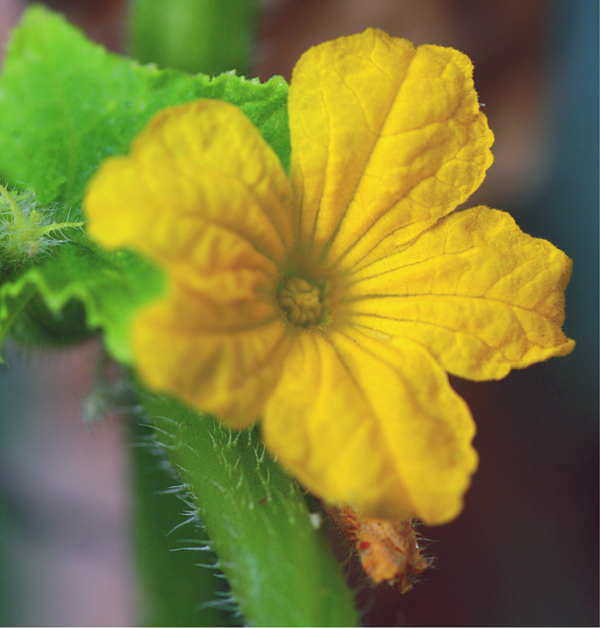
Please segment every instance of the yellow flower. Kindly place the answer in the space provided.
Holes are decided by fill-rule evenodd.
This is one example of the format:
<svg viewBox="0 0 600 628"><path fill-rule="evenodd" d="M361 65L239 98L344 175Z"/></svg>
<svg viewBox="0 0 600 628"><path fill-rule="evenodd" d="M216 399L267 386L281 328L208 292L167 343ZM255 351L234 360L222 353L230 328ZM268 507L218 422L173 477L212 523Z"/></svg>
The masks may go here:
<svg viewBox="0 0 600 628"><path fill-rule="evenodd" d="M288 94L292 156L289 180L273 150L239 109L223 102L206 100L162 111L134 143L129 156L107 160L91 183L85 200L90 235L109 248L130 246L157 262L169 275L168 295L139 312L131 332L136 366L148 386L174 394L196 408L216 414L231 427L243 428L262 418L262 435L270 451L309 489L332 503L352 502L368 516L398 518L417 517L432 525L457 516L478 460L471 444L475 429L467 404L451 389L445 371L472 380L500 379L514 368L570 352L575 344L561 332L571 260L549 243L522 233L508 214L481 206L451 214L481 183L491 162L493 136L479 107L469 58L453 49L434 46L418 47L374 29L309 49L296 66Z"/></svg>

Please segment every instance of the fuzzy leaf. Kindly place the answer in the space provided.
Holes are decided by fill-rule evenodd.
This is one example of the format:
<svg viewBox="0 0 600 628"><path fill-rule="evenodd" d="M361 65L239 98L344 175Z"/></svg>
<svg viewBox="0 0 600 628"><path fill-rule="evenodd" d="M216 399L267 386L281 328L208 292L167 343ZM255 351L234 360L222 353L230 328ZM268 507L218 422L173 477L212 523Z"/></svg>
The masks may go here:
<svg viewBox="0 0 600 628"><path fill-rule="evenodd" d="M25 319L19 322L17 335L25 340L42 341L45 337L49 340L68 340L75 330L81 336L81 329L74 330L72 320L65 316L64 307L78 301L84 306L88 330L104 329L107 348L114 358L125 363L130 361L128 330L130 318L137 308L150 299L160 294L163 282L161 273L147 262L128 252L123 251L110 254L86 244L72 242L65 246L57 247L46 256L41 264L31 267L15 281L0 285L0 341L9 331L11 326L24 308L38 296L48 310L41 307L38 300L36 312L29 310L25 312Z"/></svg>
<svg viewBox="0 0 600 628"><path fill-rule="evenodd" d="M26 12L9 45L0 86L0 173L35 188L40 204L57 203L71 208L71 220L81 219L80 203L87 181L100 162L107 156L126 152L131 141L157 111L166 107L203 98L218 98L240 106L276 151L287 170L290 149L287 122L287 83L279 76L262 85L258 79L248 80L227 73L213 78L204 75L192 76L181 72L146 66L107 52L104 48L89 41L61 17L35 5Z"/></svg>
<svg viewBox="0 0 600 628"><path fill-rule="evenodd" d="M81 220L81 201L88 179L105 157L126 152L132 140L154 114L162 108L202 98L223 99L239 106L257 127L276 152L286 168L289 162L289 136L287 124L287 83L278 76L263 84L227 74L212 79L204 75L191 76L180 72L158 70L112 54L88 40L59 16L35 5L26 12L10 43L0 84L0 173L35 191L41 212L47 211L53 222ZM11 280L0 292L0 341L17 318L21 319L19 336L44 340L44 324L28 331L27 325L40 317L40 295L56 320L62 307L72 299L80 300L87 311L87 327L104 329L109 351L117 360L129 361L128 326L131 313L150 298L159 296L156 274L135 256L123 253L107 256L82 244L68 242L20 269L2 268L2 276ZM53 330L54 339L69 340L69 324ZM81 337L81 320L71 328L77 328L76 338ZM29 306L36 303L38 311L29 316ZM36 300L32 286L40 293Z"/></svg>

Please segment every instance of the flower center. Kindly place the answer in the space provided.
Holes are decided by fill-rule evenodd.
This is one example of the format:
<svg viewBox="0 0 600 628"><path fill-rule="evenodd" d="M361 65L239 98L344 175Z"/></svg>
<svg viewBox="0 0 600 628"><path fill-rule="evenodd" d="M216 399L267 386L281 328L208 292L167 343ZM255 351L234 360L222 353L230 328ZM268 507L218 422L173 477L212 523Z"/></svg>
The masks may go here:
<svg viewBox="0 0 600 628"><path fill-rule="evenodd" d="M297 326L307 327L316 324L320 320L323 307L321 300L321 289L315 285L297 276L290 276L285 278L282 285L277 294L277 299L280 306L287 316L290 322Z"/></svg>

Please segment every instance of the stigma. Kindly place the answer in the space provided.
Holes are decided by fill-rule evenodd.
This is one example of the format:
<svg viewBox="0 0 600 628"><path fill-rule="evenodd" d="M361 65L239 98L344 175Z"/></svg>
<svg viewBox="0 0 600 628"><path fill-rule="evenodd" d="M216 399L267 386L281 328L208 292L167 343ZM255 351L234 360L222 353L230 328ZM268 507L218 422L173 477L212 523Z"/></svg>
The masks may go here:
<svg viewBox="0 0 600 628"><path fill-rule="evenodd" d="M319 287L298 276L290 276L285 278L282 285L277 294L278 304L285 313L290 322L295 325L301 327L307 327L318 323L322 313L323 306L321 300L321 291Z"/></svg>

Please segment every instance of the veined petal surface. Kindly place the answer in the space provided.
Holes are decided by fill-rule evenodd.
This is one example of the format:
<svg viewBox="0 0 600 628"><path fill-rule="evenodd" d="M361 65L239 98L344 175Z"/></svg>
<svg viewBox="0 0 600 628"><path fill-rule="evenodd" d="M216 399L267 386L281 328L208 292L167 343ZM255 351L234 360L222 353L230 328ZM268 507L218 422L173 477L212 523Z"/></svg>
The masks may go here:
<svg viewBox="0 0 600 628"><path fill-rule="evenodd" d="M289 113L292 148L291 176L294 189L294 219L302 246L328 266L337 265L344 271L358 264L374 250L393 250L412 239L462 202L479 186L492 162L490 148L493 136L480 109L472 78L472 64L466 56L456 50L434 46L415 47L409 42L371 29L362 34L343 38L317 46L303 55L295 68L289 92Z"/></svg>
<svg viewBox="0 0 600 628"><path fill-rule="evenodd" d="M202 100L187 105L166 109L154 118L144 132L136 139L128 156L109 159L102 165L89 186L85 203L89 235L108 248L130 246L156 261L179 280L194 283L219 268L248 267L272 273L274 264L280 266L291 243L289 211L291 187L277 156L239 108L221 101Z"/></svg>
<svg viewBox="0 0 600 628"><path fill-rule="evenodd" d="M291 187L278 158L246 116L236 107L220 101L205 100L161 111L134 143L129 156L108 159L89 185L86 201L89 234L107 247L130 246L158 263L166 271L169 289L164 299L141 310L133 323L132 342L136 365L144 381L155 389L175 395L199 409L217 414L234 426L241 427L254 423L277 379L288 342L281 313L275 299L276 285L292 241L289 217Z"/></svg>
<svg viewBox="0 0 600 628"><path fill-rule="evenodd" d="M455 517L462 508L462 498L477 464L477 456L471 446L475 426L466 404L452 389L443 370L425 350L413 343L405 343L401 349L391 348L353 329L324 335L306 332L297 336L286 359L282 376L267 405L263 422L263 437L267 445L285 467L292 471L308 489L334 503L353 502L366 516L403 519L417 517L429 524L443 523Z"/></svg>
<svg viewBox="0 0 600 628"><path fill-rule="evenodd" d="M275 311L271 304L256 300L229 304L217 303L191 290L186 286L174 285L165 299L142 309L134 322L132 343L138 369L146 384L159 391L172 393L196 408L216 414L233 427L246 427L258 419L266 400L278 380L284 359L291 341L279 312Z"/></svg>
<svg viewBox="0 0 600 628"><path fill-rule="evenodd" d="M345 294L345 313L350 323L399 347L406 338L425 347L449 373L475 380L500 379L513 368L522 368L553 356L565 355L573 349L574 343L560 330L564 319L564 290L571 274L571 260L550 243L523 233L507 213L477 206L445 218L419 237L410 247L372 263L354 274Z"/></svg>

